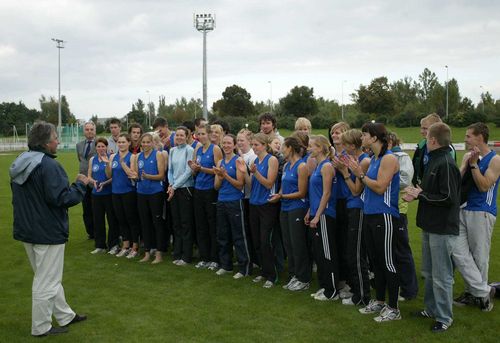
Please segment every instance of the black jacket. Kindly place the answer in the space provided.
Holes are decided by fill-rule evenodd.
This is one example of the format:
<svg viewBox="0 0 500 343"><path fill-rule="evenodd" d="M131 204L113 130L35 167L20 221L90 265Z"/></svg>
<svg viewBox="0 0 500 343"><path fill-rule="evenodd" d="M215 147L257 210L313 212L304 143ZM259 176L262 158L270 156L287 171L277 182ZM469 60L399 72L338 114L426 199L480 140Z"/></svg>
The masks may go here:
<svg viewBox="0 0 500 343"><path fill-rule="evenodd" d="M43 152L29 151L21 154L13 163L10 168L12 199L14 214L14 224L13 233L14 239L27 243L52 245L66 243L69 235L68 208L81 202L85 193L85 185L79 182L69 185L67 176L61 165L55 160L55 156Z"/></svg>
<svg viewBox="0 0 500 343"><path fill-rule="evenodd" d="M459 221L460 189L461 179L460 172L454 160L450 154L450 147L443 147L429 152L429 161L422 178L421 188L424 190L418 196L419 201L417 215L417 226L430 233L449 235L459 235Z"/></svg>
<svg viewBox="0 0 500 343"><path fill-rule="evenodd" d="M423 139L418 143L415 151L413 155L412 161L414 172L412 180L412 184L415 186L421 184L425 168L424 167L424 152L426 148L427 139ZM454 144L450 144L450 148L449 152L452 157L456 163L456 151L453 145Z"/></svg>

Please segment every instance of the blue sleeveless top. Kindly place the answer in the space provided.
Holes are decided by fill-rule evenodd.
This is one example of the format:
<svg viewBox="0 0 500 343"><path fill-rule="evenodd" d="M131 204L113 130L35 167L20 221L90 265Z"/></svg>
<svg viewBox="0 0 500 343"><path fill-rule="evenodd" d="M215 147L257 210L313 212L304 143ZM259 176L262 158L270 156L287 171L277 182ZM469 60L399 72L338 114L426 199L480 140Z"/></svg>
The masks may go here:
<svg viewBox="0 0 500 343"><path fill-rule="evenodd" d="M497 179L495 183L485 192L480 192L475 183L470 190L468 194L467 200L467 204L465 207L466 210L475 211L481 211L488 212L495 216L497 215L497 207L496 203L498 186L499 180ZM487 169L492 158L496 156L496 152L492 150L486 155L481 159L478 162L479 169L482 175L484 175Z"/></svg>
<svg viewBox="0 0 500 343"><path fill-rule="evenodd" d="M131 192L135 192L136 190L134 182L129 179L127 175L123 169L120 163L120 157L118 152L113 159L112 164L112 194L125 194ZM130 159L133 154L130 152L128 152L124 159L125 164L130 168Z"/></svg>
<svg viewBox="0 0 500 343"><path fill-rule="evenodd" d="M349 189L349 192L347 198L347 208L358 208L362 209L364 207L363 202L360 195L356 196L355 197ZM362 153L358 158L358 163L361 163L362 160L368 157L369 157L367 153ZM351 174L350 179L355 182L357 177L353 174Z"/></svg>
<svg viewBox="0 0 500 343"><path fill-rule="evenodd" d="M215 166L214 157L214 144L210 144L207 150L203 153L203 147L200 147L197 151L196 156L196 160L202 167L210 169ZM207 190L214 189L214 180L215 176L211 174L205 173L200 171L196 176L194 188L198 190Z"/></svg>
<svg viewBox="0 0 500 343"><path fill-rule="evenodd" d="M253 205L262 205L267 204L270 196L276 194L276 181L271 189L268 189L260 183L254 175L252 175L251 189L251 193L249 203ZM264 158L262 162L259 162L259 158L257 157L254 162L259 173L263 176L267 178L268 174L268 162L272 155L268 153Z"/></svg>
<svg viewBox="0 0 500 343"><path fill-rule="evenodd" d="M288 194L295 193L299 191L298 186L298 169L301 164L305 163L303 159L299 159L293 166L290 166L290 162L286 163L283 170L282 181L281 185L282 194ZM305 199L281 199L281 211L286 212L301 208L307 208L307 203L306 205Z"/></svg>
<svg viewBox="0 0 500 343"><path fill-rule="evenodd" d="M243 190L239 190L233 186L230 182L224 179L219 190L218 195L218 202L226 202L239 200L243 199L244 195ZM240 157L236 154L230 161L226 163L225 159L222 159L220 166L226 170L228 175L234 179L238 178L237 177L237 173L236 160Z"/></svg>
<svg viewBox="0 0 500 343"><path fill-rule="evenodd" d="M92 163L92 178L100 183L104 182L108 180L105 171L107 163L103 161L99 161L98 155L94 155ZM106 184L108 185L104 186L100 192L97 192L96 188L92 188L92 195L98 196L109 195L111 194L111 184Z"/></svg>
<svg viewBox="0 0 500 343"><path fill-rule="evenodd" d="M141 178L142 171L148 174L153 175L158 175L159 173L156 154L157 154L157 150L153 149L147 159L142 151L138 156L138 174L139 180L137 184L137 193L147 195L155 194L163 191L163 181L157 181Z"/></svg>
<svg viewBox="0 0 500 343"><path fill-rule="evenodd" d="M310 177L309 182L309 186L308 190L309 192L310 214L311 218L315 216L320 204L321 198L323 194L323 178L321 174L321 170L325 163L331 163L327 158L318 164L318 165ZM334 193L335 189L333 182L332 183L332 192L325 209L323 214L335 218L336 216L336 194Z"/></svg>
<svg viewBox="0 0 500 343"><path fill-rule="evenodd" d="M391 182L384 193L385 194L380 195L371 190L368 186L365 185L363 195L363 199L364 203L363 212L368 215L373 214L389 214L395 217L399 218L399 213L398 202L400 178L399 171L393 175ZM374 155L371 159L369 167L366 176L373 180L377 180L378 173L383 156L376 159ZM392 151L388 150L384 155L392 154Z"/></svg>

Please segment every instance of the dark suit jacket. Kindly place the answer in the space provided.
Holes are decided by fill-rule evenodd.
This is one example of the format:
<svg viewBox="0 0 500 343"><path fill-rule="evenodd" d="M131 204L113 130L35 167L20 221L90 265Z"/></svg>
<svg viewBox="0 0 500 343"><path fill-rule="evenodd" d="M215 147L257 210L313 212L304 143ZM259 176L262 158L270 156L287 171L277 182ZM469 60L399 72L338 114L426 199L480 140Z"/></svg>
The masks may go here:
<svg viewBox="0 0 500 343"><path fill-rule="evenodd" d="M91 142L91 147L88 155L86 159L85 156L85 151L87 139L76 144L76 150L79 163L79 173L80 173L87 176L88 170L88 165L90 158L94 156L96 154L95 145L95 139Z"/></svg>

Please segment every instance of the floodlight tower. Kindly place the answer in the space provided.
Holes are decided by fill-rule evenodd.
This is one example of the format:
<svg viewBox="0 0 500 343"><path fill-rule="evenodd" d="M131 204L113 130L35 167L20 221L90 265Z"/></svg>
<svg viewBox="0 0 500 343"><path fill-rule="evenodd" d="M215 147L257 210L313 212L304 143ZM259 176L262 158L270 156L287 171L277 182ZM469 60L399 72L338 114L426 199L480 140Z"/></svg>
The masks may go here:
<svg viewBox="0 0 500 343"><path fill-rule="evenodd" d="M56 46L58 50L58 127L57 127L59 137L61 134L62 125L61 104L61 86L60 65L60 52L64 47L65 40L54 38L52 38L52 41L56 42Z"/></svg>
<svg viewBox="0 0 500 343"><path fill-rule="evenodd" d="M215 15L209 14L195 14L193 17L194 22L194 26L198 31L203 33L203 118L208 121L207 98L207 70L206 63L207 65L206 46L206 38L207 32L214 30L216 25Z"/></svg>

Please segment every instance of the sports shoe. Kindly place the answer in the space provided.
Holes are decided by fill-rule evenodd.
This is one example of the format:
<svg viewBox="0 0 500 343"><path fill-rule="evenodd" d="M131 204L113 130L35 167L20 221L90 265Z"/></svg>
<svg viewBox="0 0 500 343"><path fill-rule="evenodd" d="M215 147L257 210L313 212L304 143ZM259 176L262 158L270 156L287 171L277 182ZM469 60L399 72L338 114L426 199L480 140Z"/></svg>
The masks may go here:
<svg viewBox="0 0 500 343"><path fill-rule="evenodd" d="M135 258L138 254L138 251L133 249L131 249L128 254L127 257L127 259L131 259Z"/></svg>
<svg viewBox="0 0 500 343"><path fill-rule="evenodd" d="M422 310L420 311L412 312L412 316L414 317L421 318L433 318L426 310Z"/></svg>
<svg viewBox="0 0 500 343"><path fill-rule="evenodd" d="M218 263L214 262L211 262L207 268L208 269L214 271L215 271L219 269L219 267Z"/></svg>
<svg viewBox="0 0 500 343"><path fill-rule="evenodd" d="M173 259L172 264L177 265L177 263L181 260L179 259L175 259L177 260L174 260Z"/></svg>
<svg viewBox="0 0 500 343"><path fill-rule="evenodd" d="M362 314L366 314L381 313L381 312L385 307L386 306L385 303L380 303L373 299L372 299L367 306L364 307L358 310Z"/></svg>
<svg viewBox="0 0 500 343"><path fill-rule="evenodd" d="M297 291L306 290L308 289L310 285L309 283L305 283L298 280L296 280L288 289L291 291Z"/></svg>
<svg viewBox="0 0 500 343"><path fill-rule="evenodd" d="M484 312L490 312L493 308L493 299L495 295L496 291L497 290L493 287L491 287L490 292L486 297L482 298L479 299L479 305L480 309Z"/></svg>
<svg viewBox="0 0 500 343"><path fill-rule="evenodd" d="M228 273L230 273L233 271L226 270L222 268L221 268L214 274L221 276Z"/></svg>
<svg viewBox="0 0 500 343"><path fill-rule="evenodd" d="M101 248L97 248L95 249L89 253L93 254L97 254L104 253L106 252L106 250Z"/></svg>
<svg viewBox="0 0 500 343"><path fill-rule="evenodd" d="M208 267L210 263L209 262L202 261L198 262L195 266L195 268L200 269L204 269Z"/></svg>
<svg viewBox="0 0 500 343"><path fill-rule="evenodd" d="M464 292L458 297L453 300L453 304L457 306L476 305L477 302L476 301L475 297L471 294L467 292Z"/></svg>
<svg viewBox="0 0 500 343"><path fill-rule="evenodd" d="M295 282L296 280L297 282L297 278L294 275L289 281L289 282L281 287L284 289L289 289L291 285L292 286Z"/></svg>
<svg viewBox="0 0 500 343"><path fill-rule="evenodd" d="M120 250L119 246L117 245L113 246L108 252L108 254L112 255L116 255Z"/></svg>
<svg viewBox="0 0 500 343"><path fill-rule="evenodd" d="M384 322L396 320L400 320L402 317L399 309L393 309L386 306L385 311L381 311L380 315L373 319L377 322Z"/></svg>
<svg viewBox="0 0 500 343"><path fill-rule="evenodd" d="M325 296L324 292L323 292L318 295L314 296L314 299L320 301L334 301L339 299L339 297L338 293L337 293L333 295L329 298Z"/></svg>
<svg viewBox="0 0 500 343"><path fill-rule="evenodd" d="M340 291L339 295L341 299L347 299L351 298L354 294L349 291Z"/></svg>
<svg viewBox="0 0 500 343"><path fill-rule="evenodd" d="M267 288L268 289L274 287L274 282L268 280L264 283L263 288Z"/></svg>
<svg viewBox="0 0 500 343"><path fill-rule="evenodd" d="M118 257L122 257L125 256L129 253L130 249L131 248L123 248L114 256Z"/></svg>
<svg viewBox="0 0 500 343"><path fill-rule="evenodd" d="M345 305L352 306L357 305L352 301L352 297L350 298L346 298L342 299L342 304Z"/></svg>
<svg viewBox="0 0 500 343"><path fill-rule="evenodd" d="M177 261L176 265L179 266L183 266L188 265L188 263L181 259Z"/></svg>
<svg viewBox="0 0 500 343"><path fill-rule="evenodd" d="M87 320L87 316L83 314L75 314L74 318L67 324L62 327L68 327L70 325L74 324Z"/></svg>
<svg viewBox="0 0 500 343"><path fill-rule="evenodd" d="M256 277L252 280L254 283L258 283L264 280L264 277L259 275L259 276Z"/></svg>
<svg viewBox="0 0 500 343"><path fill-rule="evenodd" d="M42 334L38 335L33 335L31 336L38 337L43 337L51 335L55 335L59 334L66 333L69 331L67 327L63 326L65 327L52 327L46 332Z"/></svg>
<svg viewBox="0 0 500 343"><path fill-rule="evenodd" d="M310 294L310 296L314 298L314 297L323 293L325 289L323 288L320 289L315 293Z"/></svg>
<svg viewBox="0 0 500 343"><path fill-rule="evenodd" d="M438 321L437 320L431 328L431 331L434 333L440 333L445 331L448 330L449 326L446 324L442 323Z"/></svg>
<svg viewBox="0 0 500 343"><path fill-rule="evenodd" d="M240 272L239 272L233 275L234 280L235 279L240 279L245 277L245 275Z"/></svg>

